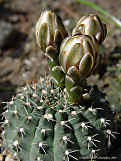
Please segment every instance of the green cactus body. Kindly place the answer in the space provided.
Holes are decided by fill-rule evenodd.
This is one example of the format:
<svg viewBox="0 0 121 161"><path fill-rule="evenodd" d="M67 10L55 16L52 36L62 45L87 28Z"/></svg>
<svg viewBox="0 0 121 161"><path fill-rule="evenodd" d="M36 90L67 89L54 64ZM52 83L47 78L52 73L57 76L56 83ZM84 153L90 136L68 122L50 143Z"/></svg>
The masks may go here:
<svg viewBox="0 0 121 161"><path fill-rule="evenodd" d="M70 36L65 39L67 33L59 17L57 17L52 11L45 11L41 16L36 26L36 39L42 51L44 51L49 58L49 62L50 72L56 83L53 84L52 79L41 79L35 84L28 85L22 89L6 106L6 110L3 114L5 120L3 124L4 130L2 134L4 142L4 146L9 150L14 159L21 161L74 161L76 160L81 161L84 159L90 158L91 161L101 156L106 157L114 145L113 143L117 135L115 123L113 120L113 114L104 96L95 86L93 87L87 85L86 79L93 71L99 60L99 55L97 54L98 44L97 39L100 43L105 39L106 33L106 29L105 25L101 23L99 19L95 16L84 18L78 23L84 23L86 29L85 31L87 35L82 35L82 34L78 25L73 31L72 36Z"/></svg>
<svg viewBox="0 0 121 161"><path fill-rule="evenodd" d="M12 101L7 104L7 109L4 115L6 120L4 123L4 143L5 147L9 150L13 157L22 161L71 161L80 160L85 157L91 157L91 159L97 156L106 156L108 147L108 138L106 132L108 130L112 131L112 113L109 108L107 104L101 102L102 98L98 90L93 89L92 97L88 103L83 102L82 104L78 105L71 104L67 102L66 96L64 92L61 88L55 86L49 79L40 81L36 84L31 85L27 85ZM95 99L95 95L97 96L97 100ZM95 152L95 155L92 154Z"/></svg>

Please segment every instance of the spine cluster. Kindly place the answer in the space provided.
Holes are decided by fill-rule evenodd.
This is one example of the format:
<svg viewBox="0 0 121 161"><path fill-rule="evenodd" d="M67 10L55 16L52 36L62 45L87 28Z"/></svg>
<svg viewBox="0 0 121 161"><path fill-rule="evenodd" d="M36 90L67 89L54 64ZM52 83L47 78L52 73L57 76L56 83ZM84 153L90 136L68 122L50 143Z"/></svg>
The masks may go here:
<svg viewBox="0 0 121 161"><path fill-rule="evenodd" d="M21 161L63 161L70 161L81 160L86 157L91 158L91 160L100 156L104 156L108 155L109 151L112 146L118 135L116 131L115 126L112 119L113 115L107 103L104 98L103 94L94 88L92 92L91 100L82 104L78 105L74 105L68 102L65 94L61 88L55 86L51 81L44 80L32 85L28 85L21 90L21 93L17 94L17 96L12 99L12 101L7 104L7 109L4 113L5 120L3 124L4 128L3 135L4 141L4 145L8 148L14 159Z"/></svg>
<svg viewBox="0 0 121 161"><path fill-rule="evenodd" d="M6 110L3 114L5 120L3 124L4 130L2 134L4 142L4 146L8 149L15 160L24 161L78 161L89 158L92 161L98 157L111 155L110 151L114 145L119 133L117 131L113 117L113 113L109 107L109 103L105 99L104 94L98 90L97 86L91 87L86 84L86 79L95 69L99 61L98 46L105 39L106 33L106 25L101 22L98 16L94 15L90 15L81 19L73 31L71 36L66 36L68 35L60 18L50 11L44 11L42 14L36 25L36 34L37 42L41 49L49 59L50 72L56 84L51 80L49 78L41 79L35 84L27 85L23 88L20 91L11 101L7 103Z"/></svg>

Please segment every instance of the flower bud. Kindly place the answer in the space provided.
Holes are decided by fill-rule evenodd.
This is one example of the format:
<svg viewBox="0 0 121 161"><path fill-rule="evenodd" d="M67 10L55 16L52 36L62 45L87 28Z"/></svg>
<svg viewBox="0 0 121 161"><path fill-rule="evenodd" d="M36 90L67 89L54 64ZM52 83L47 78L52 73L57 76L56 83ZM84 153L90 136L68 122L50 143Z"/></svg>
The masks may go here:
<svg viewBox="0 0 121 161"><path fill-rule="evenodd" d="M107 32L106 24L102 23L100 19L97 15L91 14L87 16L83 16L78 22L75 28L73 29L72 34L72 35L83 34L87 35L91 35L95 36L95 37L98 41L98 43L102 43L104 40L106 36Z"/></svg>
<svg viewBox="0 0 121 161"><path fill-rule="evenodd" d="M73 77L77 77L75 76L78 75L80 76L80 79L84 79L90 75L95 66L95 61L99 59L96 58L98 57L97 52L97 42L93 36L83 35L74 35L76 36L71 36L66 38L62 43L61 47L60 48L60 52L59 59L60 65L61 65L64 72L70 74L68 73L72 73L69 75L73 75Z"/></svg>
<svg viewBox="0 0 121 161"><path fill-rule="evenodd" d="M54 12L50 11L44 11L41 15L38 21L37 22L35 30L36 38L37 42L39 46L43 52L46 52L46 50L48 46L52 46L52 47L57 49L58 51L60 47L60 44L65 37L66 35L67 37L67 33L63 24L60 18L60 17L57 16Z"/></svg>

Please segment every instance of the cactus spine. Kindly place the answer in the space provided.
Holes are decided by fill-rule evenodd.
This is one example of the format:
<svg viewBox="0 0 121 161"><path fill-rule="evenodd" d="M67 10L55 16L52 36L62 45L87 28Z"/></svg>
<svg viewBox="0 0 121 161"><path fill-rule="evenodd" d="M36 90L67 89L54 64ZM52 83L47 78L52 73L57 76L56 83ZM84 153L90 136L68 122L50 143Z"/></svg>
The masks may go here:
<svg viewBox="0 0 121 161"><path fill-rule="evenodd" d="M41 16L36 26L36 33L37 41L40 47L46 54L49 58L50 71L57 84L53 83L53 81L48 78L40 79L38 83L25 86L7 105L6 110L3 114L5 120L3 124L4 129L3 133L4 145L8 148L14 159L22 161L70 161L81 160L88 156L92 160L100 156L107 156L112 146L114 140L118 134L116 131L113 119L113 114L109 107L109 104L105 100L105 96L95 87L87 86L86 79L95 68L98 60L97 48L98 50L98 42L94 35L81 35L81 34L68 37L64 39L66 34L65 29L59 17L59 20L54 13L50 11L45 11Z"/></svg>

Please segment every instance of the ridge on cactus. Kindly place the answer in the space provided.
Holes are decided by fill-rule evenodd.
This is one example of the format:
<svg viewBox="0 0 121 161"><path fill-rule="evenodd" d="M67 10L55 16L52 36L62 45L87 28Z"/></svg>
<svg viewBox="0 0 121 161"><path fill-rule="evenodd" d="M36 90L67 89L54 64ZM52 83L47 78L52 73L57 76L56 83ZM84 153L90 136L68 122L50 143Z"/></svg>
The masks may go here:
<svg viewBox="0 0 121 161"><path fill-rule="evenodd" d="M109 155L112 156L112 149L115 148L115 142L118 137L118 130L115 122L113 118L114 114L109 107L109 103L105 99L105 95L101 92L100 92L96 86L89 86L86 81L86 78L94 71L99 59L98 48L99 43L94 35L89 35L79 34L68 36L61 19L51 11L44 11L42 14L36 25L36 38L39 45L49 59L49 64L50 72L53 78L54 79L46 78L40 79L37 83L28 85L22 88L18 94L6 105L6 110L3 114L5 120L3 124L4 130L2 134L4 142L4 146L8 149L15 160L24 161L81 161L85 158L90 158L91 161L99 157L105 157Z"/></svg>
<svg viewBox="0 0 121 161"><path fill-rule="evenodd" d="M4 145L8 148L14 159L17 159L21 161L63 161L70 161L81 160L81 158L86 157L93 159L100 156L104 156L108 155L109 151L113 145L113 143L118 135L116 131L115 126L113 122L113 114L110 109L108 102L104 98L104 94L99 91L96 87L91 88L92 90L90 100L78 105L71 104L67 100L65 92L61 88L56 86L48 79L42 79L36 84L28 85L22 89L7 105L7 111L3 114L6 120L3 125L4 127L3 137L4 141Z"/></svg>

